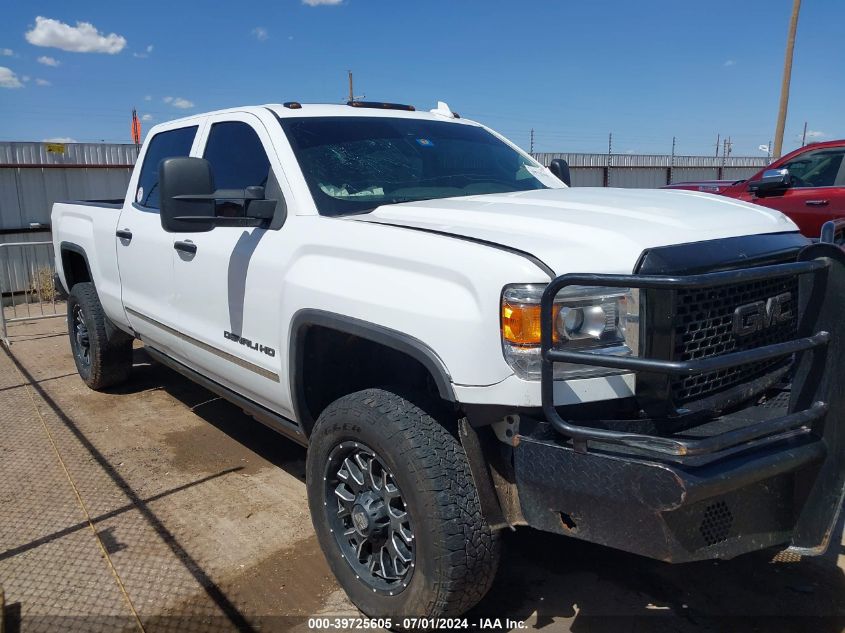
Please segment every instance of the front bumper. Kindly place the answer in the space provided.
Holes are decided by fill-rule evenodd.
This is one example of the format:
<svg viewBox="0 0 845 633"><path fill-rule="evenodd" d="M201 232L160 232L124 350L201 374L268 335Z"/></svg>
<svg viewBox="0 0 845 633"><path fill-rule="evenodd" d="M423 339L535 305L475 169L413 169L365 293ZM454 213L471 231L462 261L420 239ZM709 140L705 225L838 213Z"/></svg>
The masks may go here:
<svg viewBox="0 0 845 633"><path fill-rule="evenodd" d="M777 545L790 545L804 554L820 554L828 545L845 491L845 391L842 387L845 376L845 252L824 242L806 247L795 262L683 277L632 275L565 275L552 281L542 301L543 371L541 384L544 417L532 432L517 436L514 449L514 473L522 513L527 524L667 561L678 562L732 556ZM801 276L801 302L796 339L721 356L681 362L646 358L622 358L554 349L552 342L551 305L558 290L569 284L671 289L716 286L738 280L762 280L787 273ZM738 415L722 416L729 423L713 425L713 433L632 433L593 421L589 426L563 419L554 405L553 362L573 362L655 374L693 374L791 355L796 357L791 387L779 405L769 409L753 406Z"/></svg>
<svg viewBox="0 0 845 633"><path fill-rule="evenodd" d="M582 453L552 441L520 437L514 452L514 465L523 517L528 524L542 530L560 533L673 563L716 558L730 558L744 553L792 542L798 520L807 505L807 485L816 479L827 455L824 441L805 440L737 456L695 469L598 451Z"/></svg>

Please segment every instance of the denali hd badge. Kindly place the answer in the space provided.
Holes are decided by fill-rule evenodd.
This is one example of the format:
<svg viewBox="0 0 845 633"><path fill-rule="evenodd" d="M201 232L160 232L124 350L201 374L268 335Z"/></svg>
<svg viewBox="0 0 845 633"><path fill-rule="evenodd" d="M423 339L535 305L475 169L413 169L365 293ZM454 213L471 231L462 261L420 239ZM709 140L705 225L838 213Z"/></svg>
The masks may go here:
<svg viewBox="0 0 845 633"><path fill-rule="evenodd" d="M792 295L789 291L768 299L740 306L735 309L733 317L733 333L735 337L743 337L777 325L789 322L793 315L788 305L792 299Z"/></svg>
<svg viewBox="0 0 845 633"><path fill-rule="evenodd" d="M224 337L229 340L240 343L242 345L265 354L271 357L275 357L275 349L253 342L250 340L228 331L224 331Z"/></svg>

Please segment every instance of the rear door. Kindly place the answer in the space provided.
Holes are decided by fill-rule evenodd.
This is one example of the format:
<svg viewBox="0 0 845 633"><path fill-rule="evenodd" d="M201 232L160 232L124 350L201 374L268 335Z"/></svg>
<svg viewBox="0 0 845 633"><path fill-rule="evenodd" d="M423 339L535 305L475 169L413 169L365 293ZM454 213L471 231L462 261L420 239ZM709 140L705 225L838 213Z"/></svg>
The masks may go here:
<svg viewBox="0 0 845 633"><path fill-rule="evenodd" d="M806 151L778 167L789 169L794 185L781 194L751 198L754 203L778 210L789 216L799 227L802 233L809 237L819 237L822 224L831 219L845 217L845 147L829 147Z"/></svg>
<svg viewBox="0 0 845 633"><path fill-rule="evenodd" d="M199 126L195 124L158 131L150 140L138 163L141 167L133 175L115 236L123 306L129 323L144 342L174 357L181 357L181 345L176 326L177 319L174 315L172 301L174 291L173 276L173 238L162 229L159 213L158 169L160 161L169 157L188 156L198 139Z"/></svg>

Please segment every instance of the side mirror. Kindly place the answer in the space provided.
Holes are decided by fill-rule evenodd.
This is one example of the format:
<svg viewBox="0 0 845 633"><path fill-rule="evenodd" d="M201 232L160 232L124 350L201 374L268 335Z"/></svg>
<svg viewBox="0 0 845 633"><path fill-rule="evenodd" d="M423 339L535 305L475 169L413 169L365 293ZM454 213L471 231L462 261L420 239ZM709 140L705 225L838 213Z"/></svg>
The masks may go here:
<svg viewBox="0 0 845 633"><path fill-rule="evenodd" d="M792 177L787 169L773 169L764 171L762 177L758 180L749 182L749 191L754 193L759 196L763 196L777 193L781 193L787 189L792 185Z"/></svg>
<svg viewBox="0 0 845 633"><path fill-rule="evenodd" d="M220 226L281 228L286 216L286 206L280 190L276 191L280 199L266 199L265 188L261 186L251 186L244 189L227 189L215 190L211 164L204 158L167 158L159 164L159 186L161 190L161 205L160 214L162 226L166 232L204 232ZM218 203L234 202L245 211L232 215L218 214Z"/></svg>
<svg viewBox="0 0 845 633"><path fill-rule="evenodd" d="M571 179L570 168L567 162L563 159L553 159L549 166L551 173L568 186L571 186Z"/></svg>
<svg viewBox="0 0 845 633"><path fill-rule="evenodd" d="M159 165L160 209L160 216L162 227L166 232L199 232L211 230L214 226L212 220L215 213L215 201L213 197L199 199L185 196L211 196L214 191L213 175L210 163L206 159L188 157L166 158ZM185 220L191 217L197 221Z"/></svg>

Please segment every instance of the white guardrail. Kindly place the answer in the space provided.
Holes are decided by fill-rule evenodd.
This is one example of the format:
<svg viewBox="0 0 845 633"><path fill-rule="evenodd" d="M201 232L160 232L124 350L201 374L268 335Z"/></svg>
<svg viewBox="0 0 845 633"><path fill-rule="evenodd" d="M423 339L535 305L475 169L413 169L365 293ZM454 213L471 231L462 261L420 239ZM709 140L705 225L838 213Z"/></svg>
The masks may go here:
<svg viewBox="0 0 845 633"><path fill-rule="evenodd" d="M40 242L17 242L0 244L0 301L2 305L0 312L0 334L3 344L9 346L8 325L12 323L65 316L64 306L58 300L58 294L62 290L55 285L55 270L53 244L49 240Z"/></svg>

